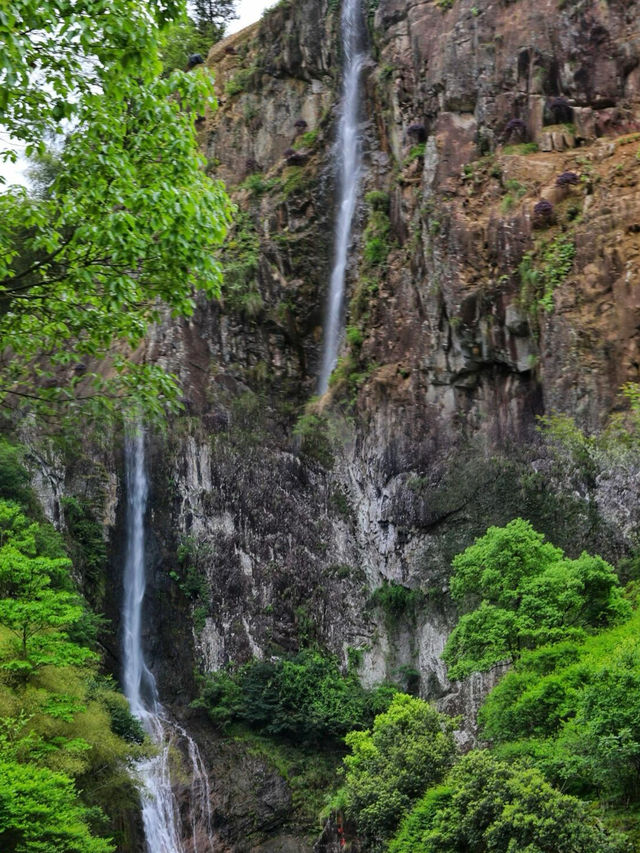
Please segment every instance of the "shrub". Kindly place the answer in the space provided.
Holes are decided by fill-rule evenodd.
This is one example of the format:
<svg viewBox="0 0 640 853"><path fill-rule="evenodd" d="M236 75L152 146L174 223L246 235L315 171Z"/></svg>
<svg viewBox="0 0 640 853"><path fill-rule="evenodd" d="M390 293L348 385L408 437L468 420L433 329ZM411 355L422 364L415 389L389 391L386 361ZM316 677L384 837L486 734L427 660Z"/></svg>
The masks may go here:
<svg viewBox="0 0 640 853"><path fill-rule="evenodd" d="M348 818L354 820L358 829L368 843L375 846L391 836L406 813L429 786L440 783L455 760L456 751L453 733L457 721L440 713L431 704L405 694L397 694L386 712L376 717L370 731L350 732L344 740L352 752L344 759L345 781L337 799Z"/></svg>
<svg viewBox="0 0 640 853"><path fill-rule="evenodd" d="M484 736L493 742L501 754L525 756L536 763L553 782L578 795L599 795L619 802L638 801L640 797L637 769L640 758L640 613L636 612L630 621L580 642L564 642L526 653L487 698L479 716Z"/></svg>
<svg viewBox="0 0 640 853"><path fill-rule="evenodd" d="M586 630L613 624L628 617L631 607L623 597L614 569L599 557L584 553L576 560L568 560L561 550L551 545L524 520L516 519L503 528L491 527L486 534L453 560L454 575L451 580L451 595L470 611L462 616L447 642L443 655L452 678L464 677L474 671L486 671L497 664L515 661L524 650L563 639L581 637Z"/></svg>
<svg viewBox="0 0 640 853"><path fill-rule="evenodd" d="M274 738L281 738L308 745L330 741L336 746L348 731L369 726L375 715L389 706L395 688L386 685L370 691L363 689L354 673L342 674L337 659L314 650L302 650L293 656L277 658L266 661L254 660L233 671L224 671L205 677L196 707L205 708L214 722L225 727L232 723L240 723Z"/></svg>
<svg viewBox="0 0 640 853"><path fill-rule="evenodd" d="M539 771L501 761L486 750L475 750L463 758L450 774L445 786L429 791L408 817L399 834L389 848L390 853L458 853L463 850L478 853L537 853L541 851L580 851L584 853L621 853L628 848L620 838L611 836L590 818L587 810L579 800L561 793L547 782Z"/></svg>
<svg viewBox="0 0 640 853"><path fill-rule="evenodd" d="M372 190L365 195L365 201L373 210L388 213L390 204L390 198L387 192L380 190Z"/></svg>
<svg viewBox="0 0 640 853"><path fill-rule="evenodd" d="M301 452L310 459L314 460L326 468L333 467L334 458L333 453L336 436L328 417L324 414L312 412L305 412L298 419L293 430L293 436L298 440Z"/></svg>
<svg viewBox="0 0 640 853"><path fill-rule="evenodd" d="M570 171L566 171L557 176L556 181L556 186L561 187L575 185L579 183L579 178L577 174Z"/></svg>
<svg viewBox="0 0 640 853"><path fill-rule="evenodd" d="M389 581L385 579L380 587L374 590L369 600L370 604L381 609L384 613L387 620L390 624L394 624L400 619L405 616L415 615L415 610L424 601L424 594L419 590L411 589L393 581Z"/></svg>

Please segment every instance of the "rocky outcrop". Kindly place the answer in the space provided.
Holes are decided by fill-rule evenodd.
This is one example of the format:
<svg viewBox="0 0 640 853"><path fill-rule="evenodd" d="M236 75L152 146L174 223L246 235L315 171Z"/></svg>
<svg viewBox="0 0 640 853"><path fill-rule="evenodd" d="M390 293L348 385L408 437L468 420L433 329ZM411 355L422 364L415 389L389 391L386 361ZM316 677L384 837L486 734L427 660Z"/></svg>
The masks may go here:
<svg viewBox="0 0 640 853"><path fill-rule="evenodd" d="M618 389L640 375L640 41L637 0L565 2L462 0L381 0L369 16L371 60L364 74L365 184L350 261L343 355L326 398L313 402L325 295L331 266L333 206L332 147L340 69L336 4L327 0L284 0L260 22L214 47L207 60L216 75L220 108L199 122L209 173L228 182L239 212L220 260L226 277L220 302L200 305L190 320L166 321L147 343L145 356L180 376L187 414L150 442L150 657L162 694L180 714L196 691L193 673L318 643L346 660L357 660L364 684L392 678L466 717L466 737L473 738L474 713L490 682L485 678L451 686L439 655L456 616L447 594L450 560L489 526L523 514L570 554L588 548L616 560L635 544L640 520L637 450L613 457L600 447L583 468L537 432L537 416L556 412L574 416L582 429L595 430L626 406ZM194 723L194 732L220 780L214 796L222 850L309 850L290 813L290 789L261 762L241 756ZM370 596L386 580L415 592L405 612L386 613ZM115 527L113 568L117 575L116 458L110 459L101 512ZM43 485L54 513L56 488Z"/></svg>
<svg viewBox="0 0 640 853"><path fill-rule="evenodd" d="M574 414L585 428L599 427L620 403L618 388L638 377L640 309L636 262L640 213L636 127L639 118L638 49L633 4L542 6L535 3L381 2L370 20L372 60L365 76L367 189L389 196L383 257L371 262L366 247L374 226L371 205L362 201L353 253L346 323L352 330L328 398L300 419L301 407L313 391L331 249L331 146L339 71L335 9L324 3L282 3L259 24L214 47L208 60L216 75L221 108L203 122L202 141L212 171L231 185L241 212L221 260L227 276L220 305L203 305L191 321L166 325L149 345L149 356L182 375L191 419L175 429L157 483L172 482L172 500L165 499L167 555L185 535L211 551L201 558L211 602L193 642L205 669L274 649L295 649L305 630L346 659L347 646L363 649L362 679L372 682L402 666L418 666L423 692L437 696L449 690L439 657L452 617L446 597L449 558L489 524L523 512L569 551L586 543L615 555L628 546L631 523L623 533L594 485L565 493L550 452L536 438L536 416L554 411ZM429 603L391 631L365 602L383 578L423 591ZM573 507L571 525L557 524L559 504ZM534 209L541 198L549 201L552 213L541 219ZM576 181L557 187L556 178L569 171Z"/></svg>

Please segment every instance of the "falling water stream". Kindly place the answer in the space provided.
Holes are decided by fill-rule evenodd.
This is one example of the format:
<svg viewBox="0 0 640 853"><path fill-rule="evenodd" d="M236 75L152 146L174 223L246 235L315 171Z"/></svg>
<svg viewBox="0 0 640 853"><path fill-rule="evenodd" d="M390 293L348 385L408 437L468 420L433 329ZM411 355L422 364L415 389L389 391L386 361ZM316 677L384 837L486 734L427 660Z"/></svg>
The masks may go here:
<svg viewBox="0 0 640 853"><path fill-rule="evenodd" d="M145 589L145 518L148 490L144 450L144 435L142 429L135 429L127 439L125 451L127 498L127 544L124 572L123 633L123 687L132 712L139 719L157 749L156 755L139 762L136 769L141 789L143 823L147 853L208 853L214 849L212 844L210 794L207 775L196 745L183 728L170 718L159 700L155 679L145 661L142 646L142 607ZM183 827L171 775L172 766L171 755L174 747L181 748L188 763L189 787L187 791L189 827Z"/></svg>
<svg viewBox="0 0 640 853"><path fill-rule="evenodd" d="M318 382L318 393L323 394L327 389L330 375L336 364L341 339L345 278L352 223L358 196L361 172L362 149L358 126L360 109L360 75L366 56L364 49L362 14L359 0L343 0L341 17L342 47L344 57L342 103L335 148L337 168L337 181L338 203L336 215L334 242L334 258L325 317L322 359Z"/></svg>

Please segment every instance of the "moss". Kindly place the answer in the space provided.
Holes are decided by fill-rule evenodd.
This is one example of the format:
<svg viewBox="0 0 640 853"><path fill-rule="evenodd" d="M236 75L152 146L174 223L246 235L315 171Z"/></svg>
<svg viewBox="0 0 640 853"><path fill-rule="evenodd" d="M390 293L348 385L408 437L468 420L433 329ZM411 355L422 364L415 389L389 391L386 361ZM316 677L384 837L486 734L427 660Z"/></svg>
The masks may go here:
<svg viewBox="0 0 640 853"><path fill-rule="evenodd" d="M531 142L509 145L505 145L502 150L503 155L526 155L536 153L539 149L537 143Z"/></svg>
<svg viewBox="0 0 640 853"><path fill-rule="evenodd" d="M302 166L293 165L286 167L283 173L282 184L282 195L285 200L294 195L311 190L310 189L314 179L313 175Z"/></svg>
<svg viewBox="0 0 640 853"><path fill-rule="evenodd" d="M245 89L255 69L247 68L245 69L241 69L225 83L224 90L225 95L232 97L243 92Z"/></svg>
<svg viewBox="0 0 640 853"><path fill-rule="evenodd" d="M293 430L293 436L298 440L300 447L300 452L308 458L329 469L333 467L334 457L335 432L327 415L311 411L307 411L298 418Z"/></svg>
<svg viewBox="0 0 640 853"><path fill-rule="evenodd" d="M316 144L318 137L319 131L316 129L306 132L301 135L298 140L301 145L308 148L312 147Z"/></svg>

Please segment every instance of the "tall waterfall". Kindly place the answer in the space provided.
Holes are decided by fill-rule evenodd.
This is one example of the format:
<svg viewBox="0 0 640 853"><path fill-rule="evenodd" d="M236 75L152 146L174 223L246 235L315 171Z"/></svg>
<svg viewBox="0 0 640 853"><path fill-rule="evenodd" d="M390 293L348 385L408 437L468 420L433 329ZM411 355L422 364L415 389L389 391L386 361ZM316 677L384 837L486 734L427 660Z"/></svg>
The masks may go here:
<svg viewBox="0 0 640 853"><path fill-rule="evenodd" d="M338 200L334 240L334 258L325 316L322 360L318 381L318 393L323 394L327 389L330 375L336 364L341 339L345 278L352 225L358 194L361 172L362 149L358 129L360 106L360 75L365 59L362 16L359 0L343 0L341 18L342 46L344 62L341 112L335 146L337 173L336 177Z"/></svg>
<svg viewBox="0 0 640 853"><path fill-rule="evenodd" d="M123 685L132 713L140 719L144 728L157 748L156 755L139 762L136 769L141 788L143 825L148 853L206 853L214 849L212 844L210 794L207 775L196 745L183 728L170 719L159 701L155 679L145 661L142 646L142 607L145 589L145 532L144 523L148 492L144 452L144 436L141 429L136 429L127 440L125 448L127 498L127 544L124 572L123 633ZM190 825L185 829L182 824L179 807L172 787L170 754L173 746L182 747L190 767L191 786L188 792L188 815Z"/></svg>

